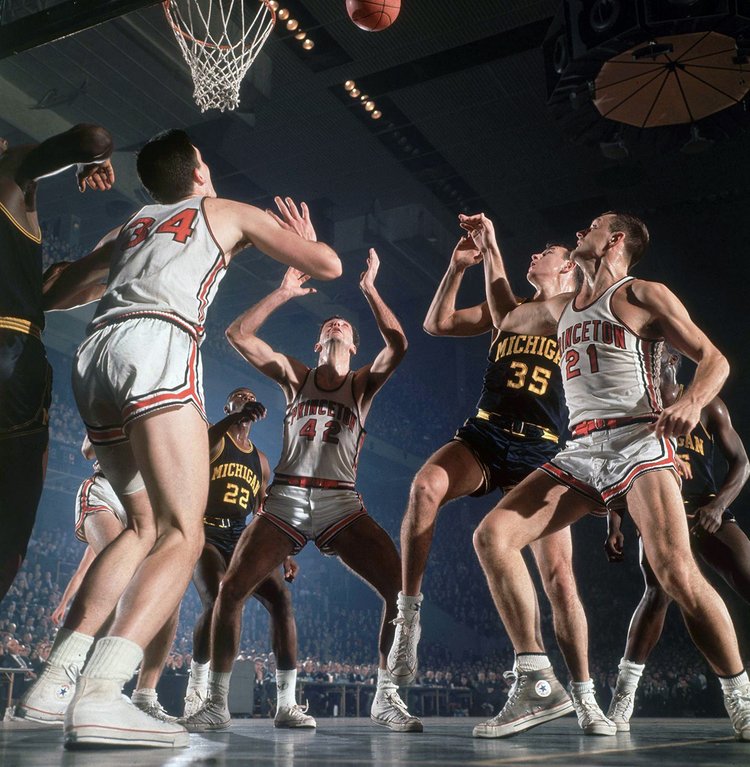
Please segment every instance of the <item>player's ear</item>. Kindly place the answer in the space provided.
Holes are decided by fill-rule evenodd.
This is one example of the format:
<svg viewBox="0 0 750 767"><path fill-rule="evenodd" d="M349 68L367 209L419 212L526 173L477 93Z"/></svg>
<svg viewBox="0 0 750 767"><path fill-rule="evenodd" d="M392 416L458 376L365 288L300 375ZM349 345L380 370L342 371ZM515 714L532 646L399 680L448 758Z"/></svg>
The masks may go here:
<svg viewBox="0 0 750 767"><path fill-rule="evenodd" d="M322 346L319 342L316 342L314 346L314 351L319 354L322 350L323 347Z"/></svg>

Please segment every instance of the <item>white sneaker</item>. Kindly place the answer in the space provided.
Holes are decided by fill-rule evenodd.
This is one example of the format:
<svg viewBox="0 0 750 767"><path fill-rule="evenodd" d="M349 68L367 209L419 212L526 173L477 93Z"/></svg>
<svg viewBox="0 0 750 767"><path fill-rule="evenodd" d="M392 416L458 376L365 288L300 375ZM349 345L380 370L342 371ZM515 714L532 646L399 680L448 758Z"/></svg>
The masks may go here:
<svg viewBox="0 0 750 767"><path fill-rule="evenodd" d="M279 707L274 718L274 727L279 728L285 728L314 729L317 725L316 721L311 715L307 715L308 705L302 707L295 703L290 707Z"/></svg>
<svg viewBox="0 0 750 767"><path fill-rule="evenodd" d="M618 730L617 725L604 715L596 700L593 692L576 693L571 685L569 689L572 702L576 712L579 724L585 735L608 736L615 735Z"/></svg>
<svg viewBox="0 0 750 767"><path fill-rule="evenodd" d="M381 689L376 694L371 707L371 718L373 722L399 732L423 732L423 727L421 720L409 713L405 703L400 697L397 690L387 691Z"/></svg>
<svg viewBox="0 0 750 767"><path fill-rule="evenodd" d="M615 723L618 732L630 732L630 725L629 721L632 715L634 709L635 695L635 690L629 691L615 691L607 713L607 718Z"/></svg>
<svg viewBox="0 0 750 767"><path fill-rule="evenodd" d="M190 717L179 720L189 732L199 732L225 729L229 727L231 723L231 716L226 701L218 700L213 700L210 694L204 705Z"/></svg>
<svg viewBox="0 0 750 767"><path fill-rule="evenodd" d="M196 688L188 689L186 697L184 699L184 703L183 718L187 719L197 712L206 702L208 695L207 689L203 690Z"/></svg>
<svg viewBox="0 0 750 767"><path fill-rule="evenodd" d="M73 698L76 688L76 679L80 670L76 667L63 667L46 664L39 677L35 682L26 692L16 707L15 714L16 718L46 723L62 723L69 704Z"/></svg>
<svg viewBox="0 0 750 767"><path fill-rule="evenodd" d="M157 700L152 702L148 702L132 701L136 707L150 716L160 721L169 722L177 722L177 717L168 714L160 702Z"/></svg>
<svg viewBox="0 0 750 767"><path fill-rule="evenodd" d="M724 703L732 724L737 740L750 741L750 684L748 684L724 694Z"/></svg>
<svg viewBox="0 0 750 767"><path fill-rule="evenodd" d="M417 657L417 649L421 634L420 619L420 612L409 610L412 615L407 617L401 609L399 611L398 617L392 621L396 628L393 643L387 658L387 669L394 683L400 686L407 686L414 683L417 675L418 662Z"/></svg>
<svg viewBox="0 0 750 767"><path fill-rule="evenodd" d="M187 747L189 743L188 732L179 724L157 720L140 710L126 697L120 694L120 683L109 680L80 677L75 697L66 710L64 736L65 747L70 749L89 746L139 746L169 748Z"/></svg>

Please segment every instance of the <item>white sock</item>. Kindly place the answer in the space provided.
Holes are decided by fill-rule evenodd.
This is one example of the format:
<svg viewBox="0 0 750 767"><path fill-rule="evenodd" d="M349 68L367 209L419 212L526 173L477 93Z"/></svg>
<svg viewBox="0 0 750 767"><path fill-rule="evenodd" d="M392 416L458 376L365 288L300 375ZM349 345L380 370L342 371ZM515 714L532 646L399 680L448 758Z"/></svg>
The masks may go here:
<svg viewBox="0 0 750 767"><path fill-rule="evenodd" d="M115 681L123 685L132 677L143 656L143 652L140 646L128 639L121 637L111 637L107 636L100 639L95 643L92 654L81 675L88 678L105 679Z"/></svg>
<svg viewBox="0 0 750 767"><path fill-rule="evenodd" d="M594 694L594 684L592 679L582 682L571 682L571 690L575 696L579 698L585 694Z"/></svg>
<svg viewBox="0 0 750 767"><path fill-rule="evenodd" d="M645 668L645 664L639 664L628 660L623 657L620 662L618 667L619 671L616 686L617 691L628 693L635 692L639 684L642 675Z"/></svg>
<svg viewBox="0 0 750 767"><path fill-rule="evenodd" d="M377 685L377 690L376 694L385 691L393 691L397 690L397 686L392 679L387 669L378 668Z"/></svg>
<svg viewBox="0 0 750 767"><path fill-rule="evenodd" d="M736 676L728 677L719 677L719 679L724 695L744 686L750 684L750 680L746 671L744 671Z"/></svg>
<svg viewBox="0 0 750 767"><path fill-rule="evenodd" d="M187 688L188 693L193 690L197 690L201 692L205 693L208 687L208 683L210 662L201 663L191 660L188 685Z"/></svg>
<svg viewBox="0 0 750 767"><path fill-rule="evenodd" d="M216 672L210 669L209 674L209 691L212 701L227 704L231 676L231 672Z"/></svg>
<svg viewBox="0 0 750 767"><path fill-rule="evenodd" d="M158 700L156 688L137 688L132 692L131 701L135 703L157 704Z"/></svg>
<svg viewBox="0 0 750 767"><path fill-rule="evenodd" d="M80 632L70 630L63 627L59 629L47 661L50 666L56 666L65 667L73 664L82 667L94 641L94 637Z"/></svg>
<svg viewBox="0 0 750 767"><path fill-rule="evenodd" d="M516 655L515 668L521 672L529 672L541 670L551 666L548 656L543 653L520 653Z"/></svg>
<svg viewBox="0 0 750 767"><path fill-rule="evenodd" d="M397 606L400 612L407 614L411 616L418 614L423 600L423 596L421 593L416 596L411 596L407 595L400 591L397 598Z"/></svg>
<svg viewBox="0 0 750 767"><path fill-rule="evenodd" d="M286 670L276 669L277 700L277 709L284 708L290 708L296 704L296 686L297 670L296 669Z"/></svg>

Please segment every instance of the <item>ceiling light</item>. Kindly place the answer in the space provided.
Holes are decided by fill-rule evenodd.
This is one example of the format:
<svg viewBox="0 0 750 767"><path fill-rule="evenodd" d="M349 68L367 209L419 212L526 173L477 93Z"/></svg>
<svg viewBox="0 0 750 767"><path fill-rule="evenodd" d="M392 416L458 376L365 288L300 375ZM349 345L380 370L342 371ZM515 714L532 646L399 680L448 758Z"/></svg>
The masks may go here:
<svg viewBox="0 0 750 767"><path fill-rule="evenodd" d="M283 8L278 11L278 18L283 21L290 17L290 11L287 9Z"/></svg>
<svg viewBox="0 0 750 767"><path fill-rule="evenodd" d="M306 33L301 30L294 35L295 39L302 41L306 38Z"/></svg>
<svg viewBox="0 0 750 767"><path fill-rule="evenodd" d="M382 116L382 112L378 110L374 110L371 114L371 118L376 120L381 118Z"/></svg>
<svg viewBox="0 0 750 767"><path fill-rule="evenodd" d="M303 49L307 50L308 51L313 49L314 45L314 41L308 38L303 41L302 45Z"/></svg>
<svg viewBox="0 0 750 767"><path fill-rule="evenodd" d="M371 100L369 100L365 102L364 107L366 111L373 111L375 108L375 102Z"/></svg>
<svg viewBox="0 0 750 767"><path fill-rule="evenodd" d="M299 25L299 23L296 19L290 18L286 23L286 28L291 31L293 31L297 29Z"/></svg>
<svg viewBox="0 0 750 767"><path fill-rule="evenodd" d="M356 88L353 88L349 93L352 98L356 98L360 96L360 90Z"/></svg>
<svg viewBox="0 0 750 767"><path fill-rule="evenodd" d="M278 11L279 7L279 3L275 0L269 0L268 6L274 11Z"/></svg>
<svg viewBox="0 0 750 767"><path fill-rule="evenodd" d="M344 89L348 92L354 89L355 87L355 82L352 80L347 80L344 84Z"/></svg>

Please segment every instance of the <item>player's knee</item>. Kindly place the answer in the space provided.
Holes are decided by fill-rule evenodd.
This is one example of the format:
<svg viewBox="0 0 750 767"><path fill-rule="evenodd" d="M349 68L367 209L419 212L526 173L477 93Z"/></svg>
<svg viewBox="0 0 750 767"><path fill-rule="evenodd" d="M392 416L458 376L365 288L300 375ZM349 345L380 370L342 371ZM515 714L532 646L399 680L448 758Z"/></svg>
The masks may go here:
<svg viewBox="0 0 750 767"><path fill-rule="evenodd" d="M570 562L560 562L554 566L543 571L542 576L543 584L545 592L551 603L565 603L578 598L577 587Z"/></svg>
<svg viewBox="0 0 750 767"><path fill-rule="evenodd" d="M491 556L496 558L502 556L506 548L504 540L498 533L496 526L488 522L486 518L477 527L473 535L473 542L474 548L479 558L483 561L487 559Z"/></svg>
<svg viewBox="0 0 750 767"><path fill-rule="evenodd" d="M217 608L223 611L233 611L243 604L248 595L247 588L236 579L230 576L224 578L219 587L219 592L217 598Z"/></svg>
<svg viewBox="0 0 750 767"><path fill-rule="evenodd" d="M701 577L696 568L688 562L672 561L667 567L653 568L664 591L669 598L681 603L692 598L697 582Z"/></svg>
<svg viewBox="0 0 750 767"><path fill-rule="evenodd" d="M643 601L649 609L656 611L665 611L673 600L660 585L649 585L644 592Z"/></svg>
<svg viewBox="0 0 750 767"><path fill-rule="evenodd" d="M419 471L413 480L410 492L410 500L416 513L435 512L440 505L445 494L445 489L440 479L440 473L435 467L426 466Z"/></svg>

